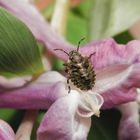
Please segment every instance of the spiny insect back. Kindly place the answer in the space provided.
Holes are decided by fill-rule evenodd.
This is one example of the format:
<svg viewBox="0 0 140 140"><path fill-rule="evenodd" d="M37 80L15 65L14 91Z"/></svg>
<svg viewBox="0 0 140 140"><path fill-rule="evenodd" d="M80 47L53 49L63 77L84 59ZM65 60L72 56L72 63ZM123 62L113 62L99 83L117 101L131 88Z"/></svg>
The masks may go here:
<svg viewBox="0 0 140 140"><path fill-rule="evenodd" d="M81 41L82 41L86 38L83 38L78 42L78 46L76 50L73 50L68 53L62 49L56 49L54 50L58 50L62 51L69 56L68 62L64 63L65 68L65 72L66 72L68 77L67 78L68 90L69 88L68 93L70 93L70 80L73 84L74 85L81 90L86 90L84 91L90 90L94 87L95 83L95 76L96 78L95 72L93 66L90 61L90 59L95 53L95 52L89 55L89 57L85 57L80 54L79 52L79 48Z"/></svg>

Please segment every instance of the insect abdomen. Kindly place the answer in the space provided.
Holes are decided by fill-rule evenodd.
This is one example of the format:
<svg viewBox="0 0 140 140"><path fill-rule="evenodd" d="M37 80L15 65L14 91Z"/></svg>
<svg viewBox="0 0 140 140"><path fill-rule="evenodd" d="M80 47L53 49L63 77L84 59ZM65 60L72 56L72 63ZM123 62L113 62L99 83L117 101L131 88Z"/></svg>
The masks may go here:
<svg viewBox="0 0 140 140"><path fill-rule="evenodd" d="M70 66L68 71L68 75L71 80L73 84L82 90L88 90L92 89L95 83L95 73L93 68L91 64L88 60L89 59L84 58L84 59L85 60L80 63L70 63Z"/></svg>

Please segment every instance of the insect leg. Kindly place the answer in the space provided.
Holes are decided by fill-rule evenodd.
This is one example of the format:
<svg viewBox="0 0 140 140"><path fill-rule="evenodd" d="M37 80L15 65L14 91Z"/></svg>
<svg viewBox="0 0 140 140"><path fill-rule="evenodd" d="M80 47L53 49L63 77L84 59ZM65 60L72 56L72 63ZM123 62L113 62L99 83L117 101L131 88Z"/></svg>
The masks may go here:
<svg viewBox="0 0 140 140"><path fill-rule="evenodd" d="M70 78L67 79L68 88L68 92L69 94L71 89L69 83Z"/></svg>
<svg viewBox="0 0 140 140"><path fill-rule="evenodd" d="M95 55L96 52L95 52L91 54L90 54L88 58L89 59L94 55Z"/></svg>
<svg viewBox="0 0 140 140"><path fill-rule="evenodd" d="M63 64L64 68L64 70L67 74L68 73L69 67L69 63L65 63Z"/></svg>
<svg viewBox="0 0 140 140"><path fill-rule="evenodd" d="M68 66L68 64L67 63L63 63L63 66Z"/></svg>

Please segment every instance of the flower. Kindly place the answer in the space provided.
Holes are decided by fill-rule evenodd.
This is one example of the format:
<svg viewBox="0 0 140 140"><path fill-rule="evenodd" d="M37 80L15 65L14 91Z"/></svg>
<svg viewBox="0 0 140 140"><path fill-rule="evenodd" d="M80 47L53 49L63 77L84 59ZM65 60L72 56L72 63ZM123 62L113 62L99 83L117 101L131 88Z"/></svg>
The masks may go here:
<svg viewBox="0 0 140 140"><path fill-rule="evenodd" d="M45 139L46 136L51 138L50 139L54 138L61 139L67 138L68 139L75 139L79 138L80 139L84 138L86 139L90 126L90 116L94 114L98 114L99 109L102 104L102 98L97 94L86 94L78 92L78 90L74 90L72 89L70 94L68 94L67 84L66 82L66 78L61 75L57 72L50 71L43 74L36 80L29 84L28 86L13 90L6 93L5 92L0 94L0 106L3 107L7 107L27 109L45 109L49 108L38 130L38 139L40 140ZM100 79L100 82L97 80L96 85L94 90L99 93L101 93L102 89L106 90L106 87L109 88L108 85L109 84L121 77L120 73L116 77L116 72L115 75L116 79L115 80L114 75L105 80L100 77L103 73L106 79L107 71L106 70L100 73L100 71L97 75L97 79ZM89 101L92 100L93 101L89 102L83 97L85 96L89 97ZM102 87L100 92L100 86L101 82L103 82ZM51 124L56 121L55 127ZM107 72L110 72L115 69L111 69ZM99 75L100 78L98 78L98 74ZM61 120L58 122L59 118ZM11 98L13 99L11 102ZM94 103L95 105L92 104ZM60 130L62 131L57 131Z"/></svg>
<svg viewBox="0 0 140 140"><path fill-rule="evenodd" d="M119 126L118 132L118 136L119 140L128 140L128 139L132 140L136 140L140 139L140 132L139 117L139 110L137 102L135 101L136 102L132 102L124 104L119 106L118 109L121 111L122 115Z"/></svg>
<svg viewBox="0 0 140 140"><path fill-rule="evenodd" d="M7 140L7 139L11 140L15 140L15 135L13 130L12 129L5 121L1 120L0 121L0 139L3 140Z"/></svg>
<svg viewBox="0 0 140 140"><path fill-rule="evenodd" d="M114 107L120 104L135 100L137 95L136 88L140 87L140 82L139 70L140 66L139 61L140 47L140 41L132 41L125 45L120 45L116 43L113 39L107 39L100 41L96 42L83 46L80 50L81 55L89 56L93 52L97 53L92 57L91 61L95 69L97 75L96 82L95 86L92 91L87 91L91 93L84 93L72 87L71 93L67 94L68 92L67 87L66 78L58 73L52 71L44 73L35 80L29 83L25 86L23 83L19 88L11 87L7 90L1 91L0 98L0 107L6 107L24 109L48 109L47 113L45 114L44 118L39 127L37 136L38 140L51 139L65 139L71 140L78 139L82 140L86 139L90 126L90 116L94 114L99 115L99 110L103 102L102 97L104 98L103 108L109 108ZM10 0L0 0L0 5L4 7L23 21L31 30L35 36L38 40L44 43L46 49L50 51L55 55L60 58L66 60L69 58L61 52L55 52L54 49L63 49L68 52L74 49L74 46L69 44L60 36L51 29L49 25L38 12L33 5L24 0L20 1ZM6 89L5 84L0 84L3 89ZM55 123L55 126L51 125ZM11 98L13 99L11 102Z"/></svg>
<svg viewBox="0 0 140 140"><path fill-rule="evenodd" d="M26 23L26 24L31 30L35 36L38 40L44 43L46 48L53 53L58 57L64 60L66 60L69 58L62 52L54 51L54 49L60 48L65 50L68 52L74 49L74 46L69 44L59 35L55 32L53 30L49 25L39 13L35 7L30 3L24 0L20 1L6 0L0 0L0 5L4 7L24 22ZM89 56L91 52L96 52L95 56L91 60L95 68L95 70L99 71L101 69L111 66L115 65L124 64L123 67L122 71L124 70L128 70L128 69L133 66L131 65L137 63L137 67L138 67L139 59L139 41L134 41L130 42L126 45L119 45L112 39L108 39L97 42L94 42L84 46L85 47L81 47L81 50L80 50L83 55ZM104 106L105 106L108 108L113 107L113 105L117 105L118 102L123 103L124 101L128 101L133 100L136 98L136 94L134 90L132 91L130 87L125 88L121 87L123 88L116 91L110 91L110 95L108 93L103 94L104 98L105 98L105 102ZM136 67L135 65L132 69L132 71L129 71L130 76L134 71L133 71ZM106 100L110 100L110 104L107 107L106 105ZM140 85L131 85L131 87L135 86L137 87ZM115 97L119 97L117 102ZM108 94L110 96L111 95L113 96L108 98ZM123 91L123 89L127 89L127 91ZM138 82L137 81L133 82L138 84ZM16 9L12 7L17 7ZM133 84L129 82L128 80L128 83Z"/></svg>

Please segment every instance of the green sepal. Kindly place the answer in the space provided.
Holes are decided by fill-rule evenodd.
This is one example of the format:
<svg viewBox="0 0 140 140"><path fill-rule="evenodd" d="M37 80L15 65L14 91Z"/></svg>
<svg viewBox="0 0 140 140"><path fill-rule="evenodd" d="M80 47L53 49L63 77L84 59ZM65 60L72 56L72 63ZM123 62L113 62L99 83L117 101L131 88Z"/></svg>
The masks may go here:
<svg viewBox="0 0 140 140"><path fill-rule="evenodd" d="M36 75L42 72L43 70L43 66L40 53L38 48L37 43L34 37L31 32L26 26L25 24L15 17L9 13L4 9L0 7L0 75L8 76L23 75L27 75L29 74Z"/></svg>

